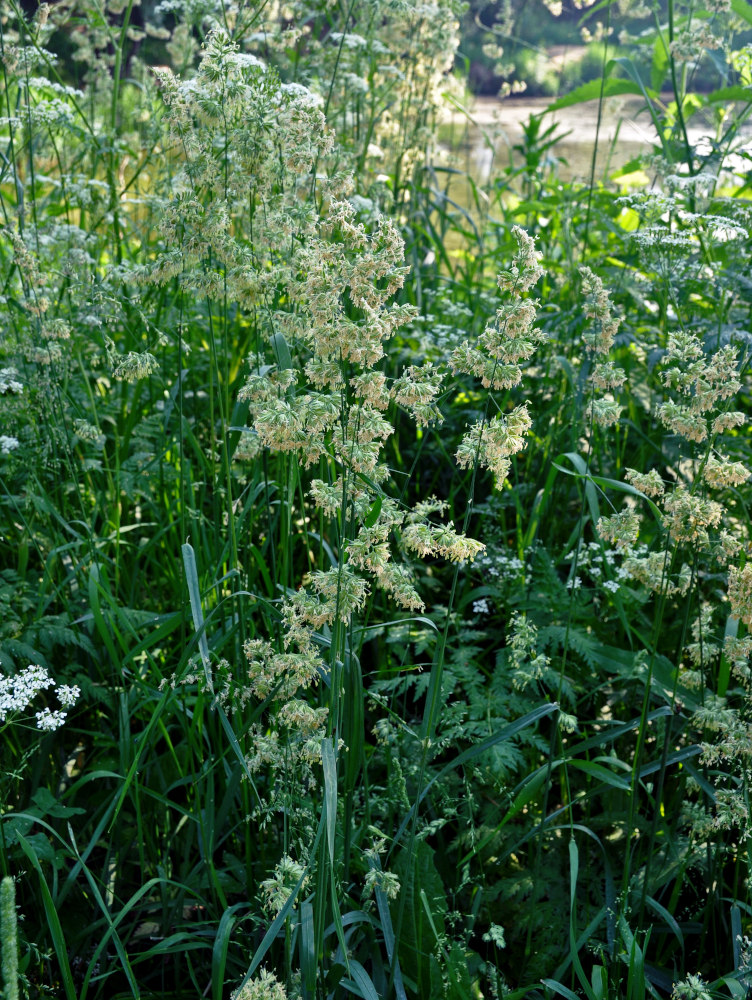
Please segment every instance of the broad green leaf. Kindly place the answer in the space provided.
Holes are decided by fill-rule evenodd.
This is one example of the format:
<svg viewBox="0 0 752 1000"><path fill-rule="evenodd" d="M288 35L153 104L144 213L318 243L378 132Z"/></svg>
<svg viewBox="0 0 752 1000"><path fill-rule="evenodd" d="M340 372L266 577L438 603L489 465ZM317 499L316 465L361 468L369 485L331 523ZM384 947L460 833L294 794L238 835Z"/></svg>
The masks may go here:
<svg viewBox="0 0 752 1000"><path fill-rule="evenodd" d="M68 949L64 936L58 913L49 890L43 871L33 847L27 842L21 834L16 834L19 844L37 872L39 879L46 919L59 965L63 986L67 1000L77 1000L78 996L73 980L68 955Z"/></svg>
<svg viewBox="0 0 752 1000"><path fill-rule="evenodd" d="M201 597L194 548L188 543L184 543L182 549L184 566L194 627L198 637L198 643L207 683L209 690L213 692L213 682L210 657L201 603Z"/></svg>
<svg viewBox="0 0 752 1000"><path fill-rule="evenodd" d="M541 982L556 993L566 998L566 1000L582 1000L572 990L555 980L547 978L543 978ZM529 993L526 989L525 994Z"/></svg>
<svg viewBox="0 0 752 1000"><path fill-rule="evenodd" d="M711 92L704 99L707 104L730 102L752 102L752 87L746 87L737 85L721 88Z"/></svg>
<svg viewBox="0 0 752 1000"><path fill-rule="evenodd" d="M643 88L638 84L632 81L621 79L609 78L605 80L598 79L590 81L576 88L568 94L555 101L546 108L544 113L549 113L589 101L607 97L629 94L635 94L639 95L644 93Z"/></svg>
<svg viewBox="0 0 752 1000"><path fill-rule="evenodd" d="M561 455L552 463L556 469L566 474L585 479L603 489L613 489L639 498L647 504L655 516L658 523L662 523L662 516L660 510L652 500L630 483L625 482L600 476L595 476L589 473L582 457L574 453L566 453ZM562 458L567 458L576 467L574 472L559 464ZM595 513L591 504L591 517Z"/></svg>
<svg viewBox="0 0 752 1000"><path fill-rule="evenodd" d="M321 748L325 787L325 803L327 842L330 860L333 867L335 860L335 840L337 813L337 781L336 762L331 738L328 737L322 740Z"/></svg>
<svg viewBox="0 0 752 1000"><path fill-rule="evenodd" d="M734 965L735 971L740 971L742 959L741 953L742 935L742 919L740 907L735 903L731 907L731 934L734 958Z"/></svg>
<svg viewBox="0 0 752 1000"><path fill-rule="evenodd" d="M364 521L365 528L370 528L375 525L381 512L383 501L383 496L379 494L374 501Z"/></svg>
<svg viewBox="0 0 752 1000"><path fill-rule="evenodd" d="M737 980L730 976L725 976L721 981L725 984L734 1000L745 1000L748 996L747 988Z"/></svg>
<svg viewBox="0 0 752 1000"><path fill-rule="evenodd" d="M752 25L752 6L745 0L731 0L731 9L736 15L749 24Z"/></svg>
<svg viewBox="0 0 752 1000"><path fill-rule="evenodd" d="M370 977L362 965L356 961L350 958L349 965L351 980L342 979L342 985L349 985L351 983L357 987L355 994L367 1000L380 1000Z"/></svg>
<svg viewBox="0 0 752 1000"><path fill-rule="evenodd" d="M569 930L570 952L572 964L578 979L589 1000L597 1000L589 981L586 976L579 955L579 949L576 938L576 914L577 884L579 868L579 855L577 845L573 835L569 841L570 881L570 913Z"/></svg>
<svg viewBox="0 0 752 1000"><path fill-rule="evenodd" d="M298 944L299 950L301 974L304 996L311 997L315 994L316 970L316 952L313 908L311 903L307 900L302 902Z"/></svg>
<svg viewBox="0 0 752 1000"><path fill-rule="evenodd" d="M666 43L662 34L658 32L653 48L651 72L651 86L653 91L660 92L663 83L669 68L669 57Z"/></svg>
<svg viewBox="0 0 752 1000"><path fill-rule="evenodd" d="M212 948L212 1000L222 1000L224 989L225 969L232 931L236 920L235 915L238 910L248 907L246 903L237 903L223 912Z"/></svg>
<svg viewBox="0 0 752 1000"><path fill-rule="evenodd" d="M590 761L568 760L568 766L582 771L597 780L622 790L629 791L630 787L630 781L616 775L609 769L601 765Z"/></svg>
<svg viewBox="0 0 752 1000"><path fill-rule="evenodd" d="M281 370L293 369L291 354L286 339L282 333L278 332L271 337L271 342L278 368Z"/></svg>
<svg viewBox="0 0 752 1000"><path fill-rule="evenodd" d="M639 775L641 779L652 773L659 771L663 765L668 766L685 761L691 758L699 755L702 751L702 747L698 745L692 745L678 751L674 751L666 756L665 762L661 759L644 765L640 768Z"/></svg>
<svg viewBox="0 0 752 1000"><path fill-rule="evenodd" d="M374 891L381 922L381 926L390 966L394 966L394 986L398 1000L407 1000L401 971L395 948L395 937L387 897L383 890L377 886Z"/></svg>
<svg viewBox="0 0 752 1000"><path fill-rule="evenodd" d="M661 904L651 896L647 895L645 900L647 906L655 912L661 918L676 937L682 950L684 949L684 938L680 926L670 912Z"/></svg>

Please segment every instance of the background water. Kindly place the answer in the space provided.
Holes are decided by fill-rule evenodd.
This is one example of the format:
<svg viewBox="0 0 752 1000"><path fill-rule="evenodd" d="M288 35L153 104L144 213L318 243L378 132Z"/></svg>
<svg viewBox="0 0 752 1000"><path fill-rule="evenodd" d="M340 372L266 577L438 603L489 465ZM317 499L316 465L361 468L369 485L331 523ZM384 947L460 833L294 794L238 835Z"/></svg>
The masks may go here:
<svg viewBox="0 0 752 1000"><path fill-rule="evenodd" d="M591 101L544 115L542 131L555 122L562 137L551 153L567 162L559 164L558 173L563 180L582 180L589 183L594 148L598 137L595 173L595 180L604 180L640 154L648 154L658 146L658 137L643 100L636 97L609 98L604 102L600 125L598 129L598 101ZM523 125L531 116L543 113L553 99L545 97L533 98L518 97L501 100L493 98L477 98L469 112L469 117L456 113L447 132L446 151L449 165L465 170L478 182L485 183L493 174L503 172L510 164L520 165L522 157L512 149L523 138ZM707 136L715 136L717 127L707 112L699 111L692 117L688 131L690 143L700 151L709 151ZM752 155L752 126L748 120L736 140ZM741 167L744 161L738 155L729 162L729 166Z"/></svg>

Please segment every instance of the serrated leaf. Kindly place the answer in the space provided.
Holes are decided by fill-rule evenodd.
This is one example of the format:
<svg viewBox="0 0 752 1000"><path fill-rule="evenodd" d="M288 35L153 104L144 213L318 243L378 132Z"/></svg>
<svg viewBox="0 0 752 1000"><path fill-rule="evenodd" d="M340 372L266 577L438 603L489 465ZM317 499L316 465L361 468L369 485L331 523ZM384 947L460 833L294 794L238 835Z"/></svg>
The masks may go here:
<svg viewBox="0 0 752 1000"><path fill-rule="evenodd" d="M743 101L744 102L752 102L752 87L746 87L737 85L717 89L708 94L705 98L705 102L709 104L727 102Z"/></svg>

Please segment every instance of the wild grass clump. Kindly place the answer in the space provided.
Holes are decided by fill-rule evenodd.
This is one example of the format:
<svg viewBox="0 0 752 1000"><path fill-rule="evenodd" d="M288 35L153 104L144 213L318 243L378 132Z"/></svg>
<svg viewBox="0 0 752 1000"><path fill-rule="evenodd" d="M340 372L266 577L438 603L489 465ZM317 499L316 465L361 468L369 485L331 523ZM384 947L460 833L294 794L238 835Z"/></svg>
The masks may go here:
<svg viewBox="0 0 752 1000"><path fill-rule="evenodd" d="M469 185L471 205L458 205L442 179L436 127L459 83L451 75L462 9L457 3L221 6L169 0L149 13L130 3L69 0L28 14L11 2L1 13L0 287L6 323L0 345L0 601L0 840L4 997L367 998L744 997L750 985L749 777L752 586L749 552L750 215L741 128L752 105L747 48L734 32L752 22L748 6L632 11L648 19L634 58L611 59L608 31L597 32L602 75L552 105L638 93L657 132L652 155L607 178L559 179L555 129L533 118L508 170ZM698 94L693 73L713 51L716 89ZM651 184L617 188L640 167Z"/></svg>

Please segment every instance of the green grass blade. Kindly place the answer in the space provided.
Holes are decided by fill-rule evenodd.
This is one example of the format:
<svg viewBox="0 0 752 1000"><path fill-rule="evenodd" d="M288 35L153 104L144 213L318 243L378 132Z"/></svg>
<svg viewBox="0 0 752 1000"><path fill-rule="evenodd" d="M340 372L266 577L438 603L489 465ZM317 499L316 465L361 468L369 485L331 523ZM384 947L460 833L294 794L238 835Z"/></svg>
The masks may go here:
<svg viewBox="0 0 752 1000"><path fill-rule="evenodd" d="M577 895L576 891L579 869L579 855L576 842L573 836L569 840L570 879L570 914L569 931L570 953L572 964L578 979L589 1000L597 1000L592 988L584 972L579 955L579 948L576 933L576 907Z"/></svg>
<svg viewBox="0 0 752 1000"><path fill-rule="evenodd" d="M16 837L22 849L38 874L44 909L48 926L59 965L62 982L66 1000L77 1000L77 992L74 984L68 957L68 951L59 917L36 853L20 832L16 831Z"/></svg>
<svg viewBox="0 0 752 1000"><path fill-rule="evenodd" d="M364 1000L380 1000L370 977L363 966L357 960L349 959L349 967L351 979L343 978L340 983L347 988L357 996L364 998Z"/></svg>
<svg viewBox="0 0 752 1000"><path fill-rule="evenodd" d="M390 849L390 854L404 833L414 814L430 790L433 785L457 768L481 755L494 746L510 739L518 733L559 709L558 705L549 703L534 710L504 728L497 733L461 753L439 771L423 788L420 794L402 821L392 841Z"/></svg>
<svg viewBox="0 0 752 1000"><path fill-rule="evenodd" d="M301 912L298 945L299 949L300 964L303 992L306 1000L313 997L315 993L317 958L316 954L314 920L313 908L310 901L306 900L301 903Z"/></svg>
<svg viewBox="0 0 752 1000"><path fill-rule="evenodd" d="M224 912L220 921L212 949L212 1000L222 1000L224 988L226 962L233 928L235 923L235 915L238 910L245 908L247 904L241 903L236 903Z"/></svg>

